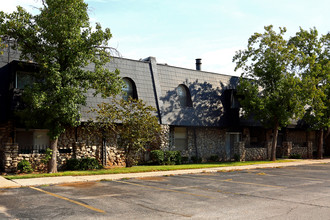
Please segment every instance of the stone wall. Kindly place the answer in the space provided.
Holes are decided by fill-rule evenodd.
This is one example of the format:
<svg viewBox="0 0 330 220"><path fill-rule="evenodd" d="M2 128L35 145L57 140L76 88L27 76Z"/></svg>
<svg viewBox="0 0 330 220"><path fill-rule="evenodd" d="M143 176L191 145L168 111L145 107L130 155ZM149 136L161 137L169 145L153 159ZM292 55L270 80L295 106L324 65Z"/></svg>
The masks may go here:
<svg viewBox="0 0 330 220"><path fill-rule="evenodd" d="M215 155L219 156L220 160L226 160L226 130L222 129L214 128L199 128L197 129L196 130L196 139L197 151L198 157L202 158L204 160L202 161L207 160L210 156Z"/></svg>
<svg viewBox="0 0 330 220"><path fill-rule="evenodd" d="M13 172L17 170L18 158L18 144L6 143L2 145L2 148L0 148L0 163L1 161L0 167L3 172Z"/></svg>
<svg viewBox="0 0 330 220"><path fill-rule="evenodd" d="M161 130L162 128L161 132L160 141L160 149L164 150L168 150L168 149L170 145L171 140L170 133L170 126L168 125L161 125Z"/></svg>
<svg viewBox="0 0 330 220"><path fill-rule="evenodd" d="M231 158L233 158L239 161L245 161L246 159L246 153L245 142L237 142L234 144L234 148L232 152Z"/></svg>
<svg viewBox="0 0 330 220"><path fill-rule="evenodd" d="M47 171L47 166L41 161L45 158L45 154L19 154L19 146L16 144L6 143L0 151L1 171L8 173L12 173L17 171L17 166L20 161L25 160L29 161L35 171ZM63 169L67 160L73 158L79 159L82 158L96 158L101 164L101 148L94 146L88 146L84 143L77 143L72 146L72 153L61 153L57 152L57 162L59 170ZM125 166L124 156L123 152L113 147L107 146L107 166Z"/></svg>
<svg viewBox="0 0 330 220"><path fill-rule="evenodd" d="M285 129L285 138L287 142L292 142L294 148L295 147L306 147L306 143L311 142L313 146L313 151L316 151L316 146L317 148L316 141L316 137L317 135L315 131L308 131L289 129Z"/></svg>
<svg viewBox="0 0 330 220"><path fill-rule="evenodd" d="M61 153L57 152L57 157L58 169L63 169L65 164L66 160L73 158L96 158L102 164L103 149L102 146L102 139L97 135L90 133L82 127L80 127L76 130L75 128L70 128L66 129L66 132L59 137L58 146L58 150L65 149L66 153ZM0 170L4 172L17 172L17 164L22 160L26 160L30 162L34 170L39 171L45 171L46 167L42 162L46 154L38 154L34 153L28 154L19 154L19 148L18 144L7 143L3 143L0 148ZM117 148L114 138L109 137L106 142L106 166L125 166L125 157L123 151ZM2 140L8 140L10 132L10 125L6 126L3 126L1 131L5 130L6 132L1 132ZM77 139L80 142L76 142Z"/></svg>
<svg viewBox="0 0 330 220"><path fill-rule="evenodd" d="M272 143L268 142L262 147L252 148L254 147L245 147L245 142L239 142L235 144L234 148L234 152L235 156L232 157L241 161L246 161L265 160L269 159L271 156L271 147ZM307 142L300 146L295 146L290 142L284 142L283 141L282 146L276 148L277 157L281 158L285 157L289 158L291 156L296 155L298 154L302 156L302 158L311 158L313 157L312 152L313 154L313 146L312 142ZM239 157L237 158L234 157Z"/></svg>
<svg viewBox="0 0 330 220"><path fill-rule="evenodd" d="M269 159L268 158L268 149L264 147L265 148L246 148L245 159L247 161L265 160Z"/></svg>
<svg viewBox="0 0 330 220"><path fill-rule="evenodd" d="M289 157L295 155L299 155L303 158L312 158L313 156L313 142L309 141L304 143L296 144L293 143L289 141L287 141L282 143L282 146L278 147L277 150L277 157Z"/></svg>
<svg viewBox="0 0 330 220"><path fill-rule="evenodd" d="M181 155L185 157L196 157L201 159L205 162L212 156L217 155L220 160L226 160L226 156L225 139L226 130L217 128L187 127L187 146L185 150L181 150ZM172 128L169 136L170 138L168 150L178 150L174 146L174 133Z"/></svg>
<svg viewBox="0 0 330 220"><path fill-rule="evenodd" d="M59 145L58 143L59 148L68 149L73 149L74 157L78 159L85 157L89 157L96 158L101 164L103 163L102 159L103 153L103 141L101 136L99 132L94 131L90 131L85 127L81 126L77 128L72 128L66 129L66 132L60 136L59 141ZM116 137L113 135L107 135L105 140L106 148L106 162L105 166L125 166L125 159L124 152L117 147L116 141ZM78 142L75 146L75 143L76 138Z"/></svg>

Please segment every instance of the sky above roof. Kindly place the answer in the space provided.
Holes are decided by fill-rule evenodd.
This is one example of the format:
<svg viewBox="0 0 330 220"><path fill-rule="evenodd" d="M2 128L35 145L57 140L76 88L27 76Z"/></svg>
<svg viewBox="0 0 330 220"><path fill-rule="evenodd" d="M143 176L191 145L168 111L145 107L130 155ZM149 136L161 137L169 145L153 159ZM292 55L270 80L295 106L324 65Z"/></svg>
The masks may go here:
<svg viewBox="0 0 330 220"><path fill-rule="evenodd" d="M158 63L165 63L169 65L195 69L195 58L202 58L202 70L232 75L240 75L239 71L234 73L235 64L231 61L236 51L246 48L248 39L255 32L263 32L263 27L273 24L277 32L278 27L286 27L288 31L286 37L293 36L301 27L305 29L316 27L320 34L325 34L329 32L330 26L329 0L225 0L100 0L87 0L91 24L95 26L95 22L99 22L104 28L109 27L113 35L109 45L118 50L123 58L138 59L150 56L156 57ZM15 10L16 5L20 5L32 13L38 13L34 7L41 7L41 0L7 0L1 4L0 10L8 12Z"/></svg>

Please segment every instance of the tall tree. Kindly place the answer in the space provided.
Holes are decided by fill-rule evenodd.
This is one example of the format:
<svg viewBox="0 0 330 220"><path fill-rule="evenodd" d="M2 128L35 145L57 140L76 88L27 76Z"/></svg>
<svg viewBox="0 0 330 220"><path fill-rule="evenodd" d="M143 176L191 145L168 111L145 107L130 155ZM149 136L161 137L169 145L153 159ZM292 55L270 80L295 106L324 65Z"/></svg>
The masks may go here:
<svg viewBox="0 0 330 220"><path fill-rule="evenodd" d="M317 156L320 160L323 156L323 142L330 132L330 33L319 37L318 32L315 28L311 29L308 31L300 28L300 31L296 33L296 35L290 39L290 43L296 46L299 52L297 55L297 64L301 77L303 81L305 98L308 102L306 114L304 119L311 127L313 129L319 130L317 146Z"/></svg>
<svg viewBox="0 0 330 220"><path fill-rule="evenodd" d="M10 14L0 12L0 30L3 36L9 37L18 43L14 45L21 51L21 59L37 63L40 71L32 74L34 81L32 85L25 88L22 98L26 106L19 114L29 127L43 127L48 129L53 153L49 166L48 172L57 172L56 156L58 139L68 126L78 126L79 107L86 104L86 93L88 89L94 89L94 95L101 93L103 97L118 93L121 89L122 85L118 70L111 72L103 66L110 61L110 54L107 46L111 36L110 29L102 30L101 24L97 24L94 31L89 22L88 5L81 0L42 0L43 5L38 15L32 15L19 6L16 11Z"/></svg>
<svg viewBox="0 0 330 220"><path fill-rule="evenodd" d="M261 122L264 126L272 128L273 132L272 139L271 160L276 161L276 148L277 144L278 130L289 123L291 119L300 116L303 111L303 103L300 95L301 91L300 87L301 81L296 75L293 66L296 51L294 45L288 45L288 43L283 37L286 31L286 28L280 28L280 32L276 33L271 25L265 27L264 34L258 33L253 34L249 39L247 49L238 51L233 58L233 61L237 61L235 71L242 68L242 72L238 89L238 93L244 97L240 102L246 115L251 115L257 120Z"/></svg>

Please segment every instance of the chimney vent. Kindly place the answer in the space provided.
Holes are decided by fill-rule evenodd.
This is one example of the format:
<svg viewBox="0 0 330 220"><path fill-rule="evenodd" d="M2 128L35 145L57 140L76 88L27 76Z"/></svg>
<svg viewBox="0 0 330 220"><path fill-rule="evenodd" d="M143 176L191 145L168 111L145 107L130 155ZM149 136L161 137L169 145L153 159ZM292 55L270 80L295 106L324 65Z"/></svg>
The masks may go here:
<svg viewBox="0 0 330 220"><path fill-rule="evenodd" d="M196 70L201 71L201 67L202 63L201 61L202 59L201 58L197 58L196 61Z"/></svg>

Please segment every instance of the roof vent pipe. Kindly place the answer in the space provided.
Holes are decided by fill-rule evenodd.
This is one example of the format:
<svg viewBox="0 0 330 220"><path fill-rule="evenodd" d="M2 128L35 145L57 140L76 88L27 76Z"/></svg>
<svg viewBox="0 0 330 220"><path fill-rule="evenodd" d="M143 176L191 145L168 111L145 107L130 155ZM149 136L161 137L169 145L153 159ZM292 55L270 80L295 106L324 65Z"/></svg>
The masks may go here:
<svg viewBox="0 0 330 220"><path fill-rule="evenodd" d="M201 71L201 63L202 65L201 61L202 59L201 58L197 58L196 61L196 70Z"/></svg>

